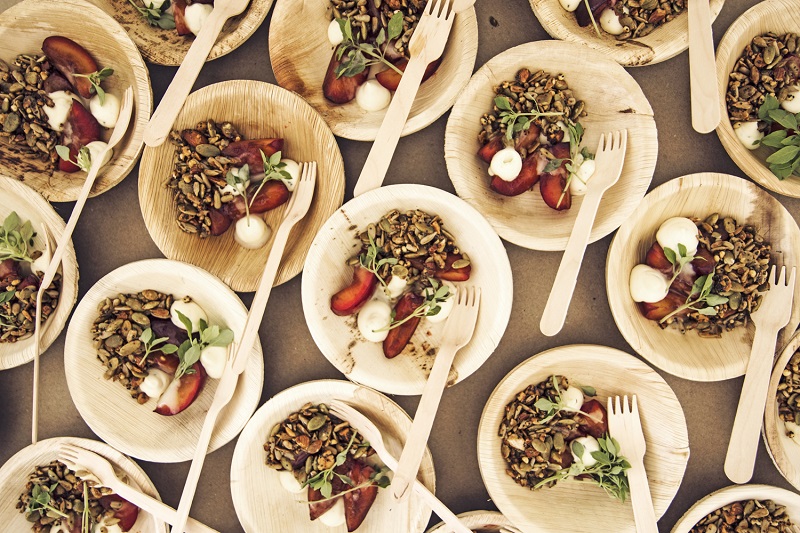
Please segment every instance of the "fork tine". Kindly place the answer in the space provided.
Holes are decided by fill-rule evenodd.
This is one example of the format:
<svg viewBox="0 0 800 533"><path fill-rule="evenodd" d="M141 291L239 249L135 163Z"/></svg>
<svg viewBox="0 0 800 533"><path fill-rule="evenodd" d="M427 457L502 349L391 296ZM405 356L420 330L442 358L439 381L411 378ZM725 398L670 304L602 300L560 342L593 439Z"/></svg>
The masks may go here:
<svg viewBox="0 0 800 533"><path fill-rule="evenodd" d="M778 283L780 284L778 285L785 286L786 284L786 267L785 265L781 267L781 269L779 279Z"/></svg>
<svg viewBox="0 0 800 533"><path fill-rule="evenodd" d="M789 278L788 287L794 288L795 287L796 275L796 267L792 267L791 272Z"/></svg>
<svg viewBox="0 0 800 533"><path fill-rule="evenodd" d="M637 397L634 393L634 395L632 395L632 413L635 417L639 418L638 403Z"/></svg>

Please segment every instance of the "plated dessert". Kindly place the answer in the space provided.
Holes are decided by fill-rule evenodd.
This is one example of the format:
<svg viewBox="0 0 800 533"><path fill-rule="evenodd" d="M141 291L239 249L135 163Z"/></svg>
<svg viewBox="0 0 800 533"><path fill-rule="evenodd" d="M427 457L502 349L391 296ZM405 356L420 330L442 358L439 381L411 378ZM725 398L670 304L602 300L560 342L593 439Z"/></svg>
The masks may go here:
<svg viewBox="0 0 800 533"><path fill-rule="evenodd" d="M145 21L151 26L166 30L175 30L179 36L185 36L191 34L198 35L205 21L213 10L215 0L128 0L133 7L137 10Z"/></svg>
<svg viewBox="0 0 800 533"><path fill-rule="evenodd" d="M770 500L761 500L751 499L747 500L732 502L708 514L689 530L689 533L707 533L711 531L727 532L742 531L767 531L771 533L790 533L796 529L787 511L787 507Z"/></svg>
<svg viewBox="0 0 800 533"><path fill-rule="evenodd" d="M672 20L686 9L686 0L559 0L563 9L569 12L574 12L578 25L582 27L592 26L600 38L601 30L619 40L635 39L647 36L658 27Z"/></svg>

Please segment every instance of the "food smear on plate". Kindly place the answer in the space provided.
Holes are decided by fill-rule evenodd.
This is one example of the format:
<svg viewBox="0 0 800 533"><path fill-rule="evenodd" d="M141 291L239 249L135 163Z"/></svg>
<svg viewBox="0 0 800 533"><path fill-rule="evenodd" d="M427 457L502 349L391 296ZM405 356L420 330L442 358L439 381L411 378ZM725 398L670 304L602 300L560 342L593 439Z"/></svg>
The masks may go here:
<svg viewBox="0 0 800 533"><path fill-rule="evenodd" d="M794 33L777 34L770 32L754 37L737 60L729 77L725 100L729 117L735 133L744 146L752 151L762 146L770 148L770 153L764 162L779 180L800 175L800 138L797 134L800 117L800 57L798 49L800 38Z"/></svg>
<svg viewBox="0 0 800 533"><path fill-rule="evenodd" d="M558 211L570 209L573 195L582 195L586 193L595 168L594 154L581 145L584 129L579 120L587 115L584 101L578 100L562 74L552 75L541 70L534 71L524 68L518 71L514 80L506 81L495 87L492 110L481 117L481 129L477 139L481 146L477 155L488 165L489 187L503 196L516 196L532 189L538 182L542 199L551 208Z"/></svg>
<svg viewBox="0 0 800 533"><path fill-rule="evenodd" d="M361 244L359 253L347 261L353 269L352 283L331 296L330 308L337 316L357 315L357 327L366 341L383 343L384 356L393 358L400 354L410 342L421 321L425 319L432 323L443 322L449 315L454 303L458 289L456 283L470 279L472 266L469 257L455 244L455 237L445 227L445 223L439 216L419 210L400 211L395 209L385 214L378 222L369 224L357 237Z"/></svg>
<svg viewBox="0 0 800 533"><path fill-rule="evenodd" d="M149 25L165 30L176 30L177 34L181 36L193 34L198 35L206 20L214 9L214 0L129 0L128 1L138 12Z"/></svg>
<svg viewBox="0 0 800 533"><path fill-rule="evenodd" d="M790 533L796 530L787 511L786 507L771 500L744 500L728 504L703 517L688 533L706 533L710 531L735 533L741 531L747 531L777 533Z"/></svg>
<svg viewBox="0 0 800 533"><path fill-rule="evenodd" d="M138 518L139 508L117 495L110 489L97 484L90 473L79 476L58 460L39 466L29 474L25 487L17 502L16 507L31 524L31 530L36 533L115 533L126 532L132 529Z"/></svg>
<svg viewBox="0 0 800 533"><path fill-rule="evenodd" d="M624 502L629 494L629 486L626 472L631 466L622 454L618 443L608 432L607 412L602 403L595 399L596 391L592 386L571 383L566 376L553 375L539 383L530 385L515 395L514 399L505 406L505 413L497 435L501 438L501 454L507 465L506 473L519 485L534 490L551 487L561 481L571 479L589 481L599 486L611 497Z"/></svg>
<svg viewBox="0 0 800 533"><path fill-rule="evenodd" d="M356 531L363 521L376 498L380 488L385 488L390 484L386 468L376 460L374 451L359 432L329 412L325 404L307 403L271 429L268 440L264 445L267 466L278 470L282 486L299 501L308 504L310 521L318 520L332 529L346 525L348 532Z"/></svg>
<svg viewBox="0 0 800 533"><path fill-rule="evenodd" d="M177 225L183 232L203 238L222 235L233 225L235 241L245 249L259 249L269 241L272 231L260 215L284 204L289 200L299 178L300 168L298 163L283 156L284 140L280 138L244 139L231 122L217 123L210 118L197 124L195 128L171 132L170 138L175 146L176 160L168 185L174 192Z"/></svg>
<svg viewBox="0 0 800 533"><path fill-rule="evenodd" d="M645 37L657 28L672 20L686 9L686 0L559 0L563 9L569 12L574 12L577 23L582 27L592 26L598 37L603 37L603 33L613 36L617 40L621 41Z"/></svg>
<svg viewBox="0 0 800 533"><path fill-rule="evenodd" d="M134 294L119 294L105 299L100 305L98 318L94 322L91 330L97 357L106 368L104 378L120 382L139 404L145 404L152 398L158 398L155 413L167 416L178 414L190 406L199 395L207 378L221 379L227 360L227 348L233 340L233 331L218 325L210 325L205 310L189 297L176 299L171 295L148 289Z"/></svg>
<svg viewBox="0 0 800 533"><path fill-rule="evenodd" d="M37 295L44 272L50 263L51 257L42 250L34 249L34 238L36 234L30 221L22 221L18 214L12 211L3 221L0 227L0 343L12 343L28 339L34 334ZM50 286L43 292L41 315L43 325L53 313L58 305L62 283L62 274L57 272Z"/></svg>
<svg viewBox="0 0 800 533"><path fill-rule="evenodd" d="M367 0L356 2L341 0L330 0L333 18L327 29L328 40L334 48L323 83L323 93L326 99L336 104L342 104L355 100L365 112L380 111L389 105L393 93L397 88L410 58L408 45L428 1ZM423 82L430 78L437 70L441 60L430 62L425 71Z"/></svg>
<svg viewBox="0 0 800 533"><path fill-rule="evenodd" d="M107 145L101 138L105 128L114 128L120 111L119 97L103 89L103 82L115 72L109 66L101 67L86 49L74 41L62 36L50 36L42 42L42 54L19 54L10 66L0 59L0 87L7 87L9 95L0 111L0 144L8 145L12 150L51 164L53 168L66 172L88 171L92 154L97 158Z"/></svg>
<svg viewBox="0 0 800 533"><path fill-rule="evenodd" d="M703 219L697 218L675 217L665 220L656 232L656 239L647 252L644 264L635 265L628 280L630 293L643 316L658 323L663 329L672 326L681 331L696 330L700 337L717 338L723 333L748 324L751 313L758 309L768 285L771 247L752 225L739 223L733 218L714 213Z"/></svg>
<svg viewBox="0 0 800 533"><path fill-rule="evenodd" d="M783 371L777 387L776 398L779 418L783 421L786 436L793 440L796 444L800 445L800 393L800 359L800 350L797 350L792 356Z"/></svg>

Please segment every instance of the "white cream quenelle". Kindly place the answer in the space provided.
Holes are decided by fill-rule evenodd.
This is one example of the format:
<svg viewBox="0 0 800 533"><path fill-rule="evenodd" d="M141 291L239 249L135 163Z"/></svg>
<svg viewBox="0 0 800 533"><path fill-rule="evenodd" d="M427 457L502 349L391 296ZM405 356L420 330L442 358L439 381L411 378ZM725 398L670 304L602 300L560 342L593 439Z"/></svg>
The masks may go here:
<svg viewBox="0 0 800 533"><path fill-rule="evenodd" d="M582 462L587 467L593 466L598 461L592 456L592 452L601 451L599 443L594 437L590 436L575 438L570 445L571 452L574 460ZM574 450L574 443L578 443L582 445L583 449L582 455L578 456Z"/></svg>
<svg viewBox="0 0 800 533"><path fill-rule="evenodd" d="M449 295L447 299L439 304L440 309L438 313L434 315L426 316L425 319L432 323L437 323L444 322L450 314L453 308L457 295L457 288L452 282L444 281L441 283L449 288ZM430 286L423 291L423 297L429 297L433 291L433 290Z"/></svg>
<svg viewBox="0 0 800 533"><path fill-rule="evenodd" d="M656 239L661 247L665 249L669 248L677 253L678 251L678 244L684 245L688 254L695 254L699 243L697 227L693 221L684 217L672 217L663 222L656 233Z"/></svg>
<svg viewBox="0 0 800 533"><path fill-rule="evenodd" d="M512 181L518 177L522 169L522 160L521 156L514 148L509 146L498 151L492 158L488 171L491 176L498 176L503 180L508 182Z"/></svg>
<svg viewBox="0 0 800 533"><path fill-rule="evenodd" d="M359 86L356 92L356 101L359 106L366 111L378 111L387 107L391 100L391 92L380 84L376 79L370 79Z"/></svg>
<svg viewBox="0 0 800 533"><path fill-rule="evenodd" d="M263 247L269 240L273 231L259 215L248 215L236 221L235 226L235 240L241 246L248 249L257 249Z"/></svg>
<svg viewBox="0 0 800 533"><path fill-rule="evenodd" d="M741 122L734 125L734 131L741 143L750 150L756 150L760 145L760 140L765 136L763 132L759 130L757 121L750 121L748 122Z"/></svg>
<svg viewBox="0 0 800 533"><path fill-rule="evenodd" d="M103 127L108 128L112 128L116 124L120 110L120 100L113 94L106 92L103 99L102 103L99 95L94 95L89 102L89 109L92 114Z"/></svg>
<svg viewBox="0 0 800 533"><path fill-rule="evenodd" d="M784 101L780 104L783 109L788 112L795 114L800 113L800 87L795 87L794 91L790 91Z"/></svg>
<svg viewBox="0 0 800 533"><path fill-rule="evenodd" d="M172 380L172 376L156 368L148 369L148 374L144 379L139 386L139 390L152 398L159 398L169 385Z"/></svg>
<svg viewBox="0 0 800 533"><path fill-rule="evenodd" d="M357 323L359 330L366 340L373 342L383 342L388 335L388 330L382 331L376 331L384 328L390 324L392 308L388 303L382 300L374 299L365 304L358 313L357 319Z"/></svg>
<svg viewBox="0 0 800 533"><path fill-rule="evenodd" d="M45 106L43 109L48 118L48 125L55 131L62 131L64 123L66 122L73 100L78 98L72 93L67 91L56 91L48 94L53 102L54 106Z"/></svg>
<svg viewBox="0 0 800 533"><path fill-rule="evenodd" d="M196 3L193 3L185 8L184 15L187 27L194 35L198 35L205 21L213 10L213 5Z"/></svg>
<svg viewBox="0 0 800 533"><path fill-rule="evenodd" d="M201 306L192 301L187 302L182 300L175 300L170 309L172 323L176 326L182 329L186 329L178 315L178 310L191 321L193 331L199 331L199 322L201 319L208 324L208 319L207 315Z"/></svg>
<svg viewBox="0 0 800 533"><path fill-rule="evenodd" d="M661 301L666 297L669 290L669 280L659 271L645 264L639 264L634 267L631 272L629 281L629 285L631 297L635 302L642 302L653 303Z"/></svg>

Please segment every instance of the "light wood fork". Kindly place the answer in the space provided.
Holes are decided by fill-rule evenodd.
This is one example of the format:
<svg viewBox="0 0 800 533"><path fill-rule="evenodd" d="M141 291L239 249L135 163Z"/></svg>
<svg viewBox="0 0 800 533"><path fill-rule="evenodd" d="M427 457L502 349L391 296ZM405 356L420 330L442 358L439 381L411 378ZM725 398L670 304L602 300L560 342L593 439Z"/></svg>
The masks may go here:
<svg viewBox="0 0 800 533"><path fill-rule="evenodd" d="M688 21L691 110L692 126L698 133L708 133L714 130L719 123L721 118L718 89L710 7L709 0L688 0Z"/></svg>

